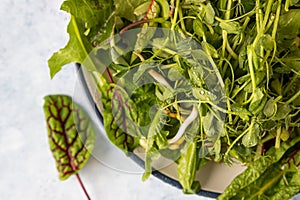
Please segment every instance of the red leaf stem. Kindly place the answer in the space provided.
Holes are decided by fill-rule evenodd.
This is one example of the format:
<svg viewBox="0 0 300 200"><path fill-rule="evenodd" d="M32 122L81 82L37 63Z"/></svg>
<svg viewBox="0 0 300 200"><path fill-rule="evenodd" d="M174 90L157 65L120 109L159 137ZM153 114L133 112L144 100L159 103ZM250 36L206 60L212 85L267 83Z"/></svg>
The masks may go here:
<svg viewBox="0 0 300 200"><path fill-rule="evenodd" d="M76 173L76 177L80 185L86 196L88 200L92 200L91 199L82 181L78 173Z"/></svg>
<svg viewBox="0 0 300 200"><path fill-rule="evenodd" d="M148 15L150 12L152 8L152 7L154 4L156 0L152 0L146 12L144 19L147 20L148 20Z"/></svg>

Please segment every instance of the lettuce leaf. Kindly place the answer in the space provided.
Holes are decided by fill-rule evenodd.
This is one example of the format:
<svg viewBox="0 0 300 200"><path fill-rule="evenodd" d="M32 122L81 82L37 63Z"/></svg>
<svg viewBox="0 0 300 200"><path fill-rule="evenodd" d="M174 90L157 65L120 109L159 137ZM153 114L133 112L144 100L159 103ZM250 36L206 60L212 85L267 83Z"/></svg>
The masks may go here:
<svg viewBox="0 0 300 200"><path fill-rule="evenodd" d="M61 9L71 14L71 16L67 31L69 35L69 40L66 46L53 54L51 58L48 60L48 64L50 71L50 75L52 79L58 71L59 72L63 66L69 63L74 62L82 64L92 50L94 43L98 43L104 40L109 36L112 31L113 17L111 16L113 11L113 1L95 0L91 0L87 1L83 0L67 0L62 4ZM101 34L102 36L95 41L98 34ZM107 34L102 34L104 32Z"/></svg>

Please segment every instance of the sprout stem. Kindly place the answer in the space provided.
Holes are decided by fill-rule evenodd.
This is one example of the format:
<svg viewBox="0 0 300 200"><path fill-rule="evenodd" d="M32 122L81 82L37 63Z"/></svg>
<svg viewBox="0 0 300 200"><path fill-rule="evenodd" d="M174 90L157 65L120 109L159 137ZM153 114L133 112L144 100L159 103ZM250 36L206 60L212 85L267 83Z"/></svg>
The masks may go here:
<svg viewBox="0 0 300 200"><path fill-rule="evenodd" d="M195 120L198 115L198 112L196 106L193 106L193 109L191 113L182 124L179 129L175 136L172 139L168 140L169 145L170 144L174 143L182 137L185 132L186 128Z"/></svg>

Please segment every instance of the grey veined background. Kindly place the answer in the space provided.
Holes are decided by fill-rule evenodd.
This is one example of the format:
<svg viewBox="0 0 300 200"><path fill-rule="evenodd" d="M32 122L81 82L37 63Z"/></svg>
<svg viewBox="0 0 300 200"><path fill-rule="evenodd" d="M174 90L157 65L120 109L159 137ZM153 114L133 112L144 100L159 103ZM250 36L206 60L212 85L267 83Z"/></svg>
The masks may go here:
<svg viewBox="0 0 300 200"><path fill-rule="evenodd" d="M62 0L1 0L0 15L0 118L0 199L11 200L63 200L67 199L74 200L81 200L85 198L74 176L63 182L59 182L54 161L49 150L42 107L43 103L43 95L59 93L73 95L76 81L76 71L73 64L66 66L54 79L50 81L47 65L47 60L53 52L65 45L68 39L66 28L69 19L69 15L59 10ZM86 167L82 170L81 175L93 200L103 199L108 200L123 200L146 199L159 200L208 199L195 196L185 196L180 190L168 185L153 177L146 182L141 182L141 174L126 173L113 169L104 163L100 163L90 158ZM135 165L130 159L123 159L124 165ZM111 145L108 150L113 152L115 148Z"/></svg>

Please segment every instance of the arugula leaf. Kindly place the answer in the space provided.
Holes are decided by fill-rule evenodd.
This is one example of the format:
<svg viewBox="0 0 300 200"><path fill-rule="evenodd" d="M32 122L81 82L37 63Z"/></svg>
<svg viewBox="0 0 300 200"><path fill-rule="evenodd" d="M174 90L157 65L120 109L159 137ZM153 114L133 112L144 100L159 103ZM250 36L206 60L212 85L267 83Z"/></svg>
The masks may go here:
<svg viewBox="0 0 300 200"><path fill-rule="evenodd" d="M57 169L59 173L59 177L61 180L65 180L74 174L77 174L81 168L85 165L90 156L94 146L96 135L91 121L87 114L76 104L72 102L72 100L69 96L61 95L50 95L45 97L44 110L48 133L50 148L56 162Z"/></svg>

